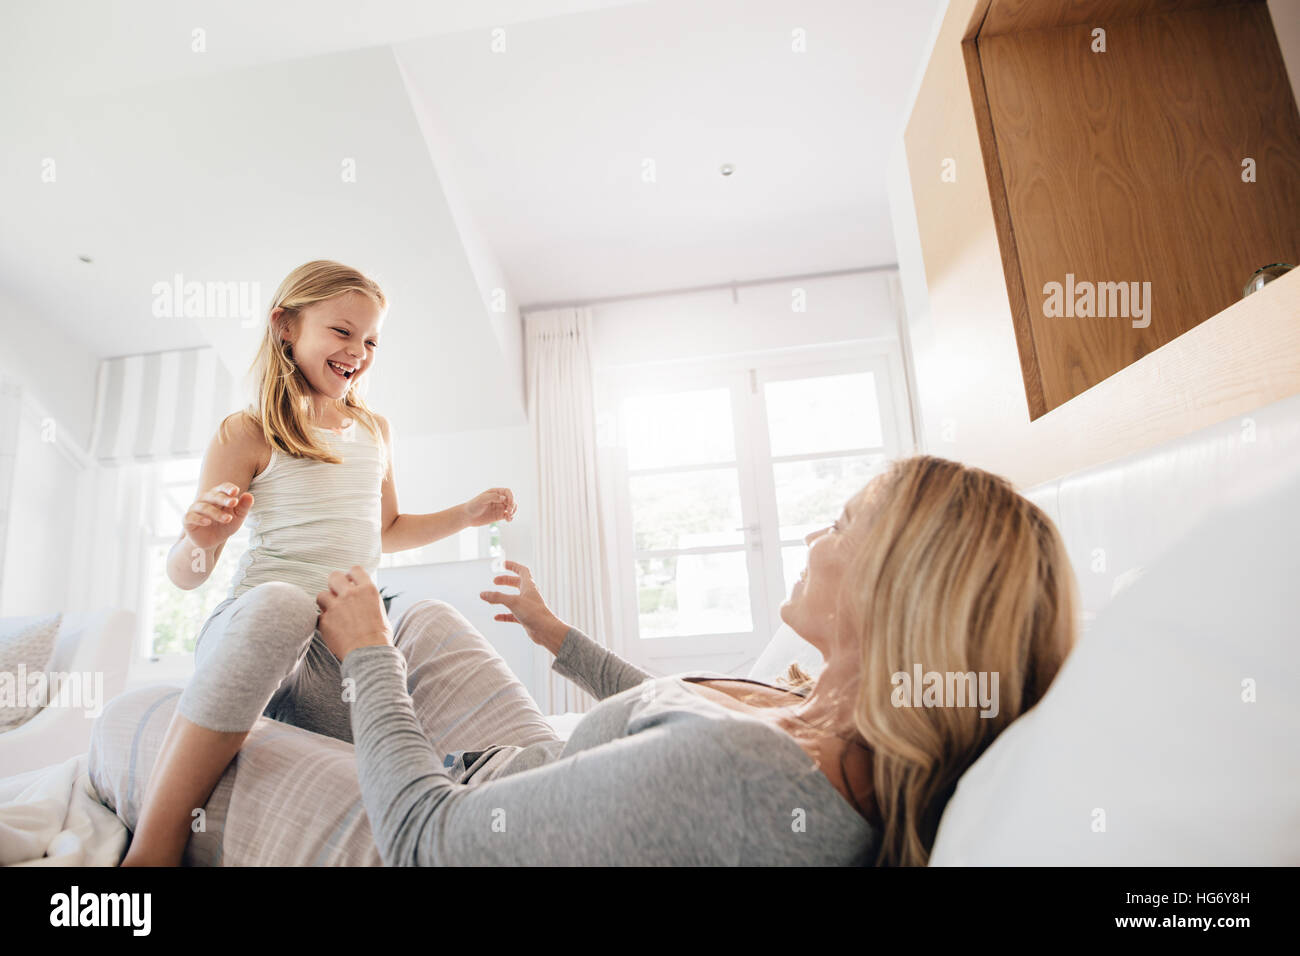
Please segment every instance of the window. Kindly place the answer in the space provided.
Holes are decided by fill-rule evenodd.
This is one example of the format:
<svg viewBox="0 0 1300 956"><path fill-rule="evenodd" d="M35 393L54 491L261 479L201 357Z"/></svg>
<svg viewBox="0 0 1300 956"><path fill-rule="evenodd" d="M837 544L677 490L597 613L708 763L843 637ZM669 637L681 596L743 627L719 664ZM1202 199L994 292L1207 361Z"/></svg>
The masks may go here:
<svg viewBox="0 0 1300 956"><path fill-rule="evenodd" d="M227 596L234 571L248 546L248 532L245 526L227 541L216 567L201 586L189 591L178 588L166 574L167 556L180 534L183 516L193 502L198 488L201 458L170 461L157 465L152 477L146 548L147 589L144 656L153 660L189 661L199 630L216 605Z"/></svg>
<svg viewBox="0 0 1300 956"><path fill-rule="evenodd" d="M907 430L900 361L896 353L862 346L808 356L808 352L636 370L621 368L601 381L602 433L615 454L603 456L614 475L602 478L616 503L611 564L624 639L620 649L644 665L665 669L710 668L725 672L753 659L780 624L780 608L806 562L805 535L834 521L846 501L904 450L902 436Z"/></svg>
<svg viewBox="0 0 1300 956"><path fill-rule="evenodd" d="M771 477L781 549L783 593L788 594L806 562L805 536L835 520L847 500L877 474L894 454L886 448L877 383L871 371L844 374L803 377L767 381L764 386L768 446L763 465Z"/></svg>
<svg viewBox="0 0 1300 956"><path fill-rule="evenodd" d="M623 404L629 467L628 486L634 542L639 631L642 638L709 633L736 633L752 631L753 623L745 559L739 464L734 440L730 391L726 387L631 396Z"/></svg>

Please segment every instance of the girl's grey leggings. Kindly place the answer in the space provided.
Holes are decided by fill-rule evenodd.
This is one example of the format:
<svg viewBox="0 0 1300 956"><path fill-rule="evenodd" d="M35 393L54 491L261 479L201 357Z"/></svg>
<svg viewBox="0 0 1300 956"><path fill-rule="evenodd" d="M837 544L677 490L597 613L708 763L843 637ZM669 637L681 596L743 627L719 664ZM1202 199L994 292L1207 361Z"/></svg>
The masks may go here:
<svg viewBox="0 0 1300 956"><path fill-rule="evenodd" d="M343 697L341 664L325 644L316 627L319 611L315 599L298 586L280 582L265 582L219 604L200 630L196 645L195 670L177 705L183 716L202 727L221 732L247 732L261 715L352 743L349 703Z"/></svg>

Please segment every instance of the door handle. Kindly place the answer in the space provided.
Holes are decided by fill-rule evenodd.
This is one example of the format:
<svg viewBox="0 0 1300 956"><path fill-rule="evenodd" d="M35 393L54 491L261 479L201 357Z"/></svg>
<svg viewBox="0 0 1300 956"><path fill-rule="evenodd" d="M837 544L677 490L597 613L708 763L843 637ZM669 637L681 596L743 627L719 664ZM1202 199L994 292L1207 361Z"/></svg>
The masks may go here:
<svg viewBox="0 0 1300 956"><path fill-rule="evenodd" d="M750 539L751 549L756 550L761 550L761 535L760 537L761 527L756 523L735 528L736 531L742 531L752 536Z"/></svg>

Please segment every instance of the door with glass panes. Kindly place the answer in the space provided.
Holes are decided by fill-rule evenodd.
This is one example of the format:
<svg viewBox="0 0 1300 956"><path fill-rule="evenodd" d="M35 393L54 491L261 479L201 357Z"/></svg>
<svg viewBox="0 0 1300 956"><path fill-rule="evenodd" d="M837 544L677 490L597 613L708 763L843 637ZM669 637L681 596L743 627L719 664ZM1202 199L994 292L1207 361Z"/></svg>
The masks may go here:
<svg viewBox="0 0 1300 956"><path fill-rule="evenodd" d="M897 355L864 352L840 360L732 362L707 368L631 373L611 388L619 457L613 569L622 607L620 652L659 674L701 669L743 675L781 623L780 608L806 561L805 535L834 521L846 501L899 453L907 427Z"/></svg>

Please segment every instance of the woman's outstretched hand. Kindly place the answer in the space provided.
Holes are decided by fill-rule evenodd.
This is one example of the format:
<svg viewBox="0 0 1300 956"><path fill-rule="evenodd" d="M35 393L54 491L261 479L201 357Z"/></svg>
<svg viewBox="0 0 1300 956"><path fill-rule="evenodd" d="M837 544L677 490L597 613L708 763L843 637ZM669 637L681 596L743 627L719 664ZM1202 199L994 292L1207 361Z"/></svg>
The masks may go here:
<svg viewBox="0 0 1300 956"><path fill-rule="evenodd" d="M501 520L511 521L517 512L517 508L512 491L508 488L492 488L471 499L460 506L463 510L466 522L469 527L480 527Z"/></svg>
<svg viewBox="0 0 1300 956"><path fill-rule="evenodd" d="M519 593L515 594L493 591L482 592L480 597L490 604L504 605L509 613L496 613L494 620L522 624L530 639L553 654L557 653L570 627L558 619L546 604L532 577L528 567L517 562L504 561L505 567L515 573L498 575L492 581L496 584L517 588Z"/></svg>
<svg viewBox="0 0 1300 956"><path fill-rule="evenodd" d="M317 594L316 601L321 610L317 626L326 645L339 661L343 661L350 651L363 646L391 644L393 639L392 630L377 587L363 568L354 564L348 571L333 571L327 579L328 587Z"/></svg>

